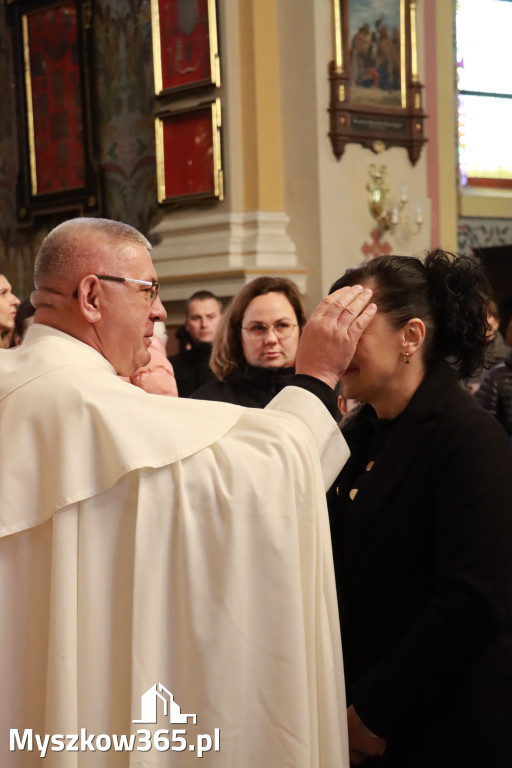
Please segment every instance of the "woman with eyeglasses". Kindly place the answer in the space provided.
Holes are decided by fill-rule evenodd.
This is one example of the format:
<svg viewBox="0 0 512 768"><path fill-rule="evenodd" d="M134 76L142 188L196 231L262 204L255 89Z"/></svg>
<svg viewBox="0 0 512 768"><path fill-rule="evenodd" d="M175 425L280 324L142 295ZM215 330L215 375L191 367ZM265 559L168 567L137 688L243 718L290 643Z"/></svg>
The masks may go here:
<svg viewBox="0 0 512 768"><path fill-rule="evenodd" d="M290 279L274 277L260 277L245 286L233 299L223 316L214 341L210 365L217 378L200 388L190 397L197 399L227 402L244 406L263 408L285 385L293 375L298 342L306 320L298 288Z"/></svg>

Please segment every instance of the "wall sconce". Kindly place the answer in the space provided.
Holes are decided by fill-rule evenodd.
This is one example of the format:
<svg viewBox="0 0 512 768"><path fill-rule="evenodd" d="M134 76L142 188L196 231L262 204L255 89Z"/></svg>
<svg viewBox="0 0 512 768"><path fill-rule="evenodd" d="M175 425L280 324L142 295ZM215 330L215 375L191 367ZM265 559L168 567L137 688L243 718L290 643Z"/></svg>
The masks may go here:
<svg viewBox="0 0 512 768"><path fill-rule="evenodd" d="M372 216L376 221L380 232L390 231L392 233L400 226L410 235L418 234L423 223L422 209L418 204L415 209L415 221L413 226L403 217L402 212L408 202L408 194L406 184L401 185L399 201L390 209L386 210L387 198L390 187L385 181L387 170L386 166L378 166L372 163L369 167L370 180L366 186L369 195L369 209Z"/></svg>

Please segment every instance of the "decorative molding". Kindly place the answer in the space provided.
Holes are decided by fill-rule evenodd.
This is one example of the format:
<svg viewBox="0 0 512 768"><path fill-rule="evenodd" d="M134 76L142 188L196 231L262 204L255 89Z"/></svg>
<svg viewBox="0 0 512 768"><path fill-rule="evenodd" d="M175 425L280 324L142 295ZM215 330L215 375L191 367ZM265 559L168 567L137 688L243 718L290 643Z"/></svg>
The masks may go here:
<svg viewBox="0 0 512 768"><path fill-rule="evenodd" d="M288 216L282 213L256 211L248 213L228 213L181 217L168 216L152 229L149 237L153 243L152 257L162 286L161 293L163 301L181 301L197 290L205 288L224 298L230 297L249 281L263 274L287 276L298 284L301 293L306 293L307 270L298 266L295 245L287 233Z"/></svg>
<svg viewBox="0 0 512 768"><path fill-rule="evenodd" d="M295 246L286 231L289 218L283 213L253 212L249 213L227 213L181 218L167 217L151 230L150 238L154 244L152 253L153 259L164 275L168 263L172 265L174 275L243 267L294 267L297 263Z"/></svg>

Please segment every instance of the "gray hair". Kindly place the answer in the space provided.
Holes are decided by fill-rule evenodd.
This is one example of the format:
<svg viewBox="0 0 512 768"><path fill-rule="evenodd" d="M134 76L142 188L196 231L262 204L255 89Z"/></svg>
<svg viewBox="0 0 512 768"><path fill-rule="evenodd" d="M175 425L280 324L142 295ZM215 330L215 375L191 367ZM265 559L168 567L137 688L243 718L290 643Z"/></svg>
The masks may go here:
<svg viewBox="0 0 512 768"><path fill-rule="evenodd" d="M148 240L137 230L131 226L122 222L101 218L79 217L61 223L47 234L42 243L35 261L34 272L34 282L37 289L44 288L47 280L59 283L82 277L93 263L97 265L109 254L106 246L115 247L124 244L144 245L148 250L152 247Z"/></svg>

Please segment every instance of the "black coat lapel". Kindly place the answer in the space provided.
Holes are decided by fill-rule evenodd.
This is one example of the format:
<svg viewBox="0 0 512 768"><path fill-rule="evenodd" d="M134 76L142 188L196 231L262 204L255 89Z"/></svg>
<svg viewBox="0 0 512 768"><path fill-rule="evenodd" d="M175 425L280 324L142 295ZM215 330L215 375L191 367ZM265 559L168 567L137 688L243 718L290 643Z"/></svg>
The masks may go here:
<svg viewBox="0 0 512 768"><path fill-rule="evenodd" d="M448 365L443 363L435 367L425 378L399 419L391 435L382 449L353 500L347 502L344 533L346 570L349 574L356 566L361 554L362 545L371 533L377 519L387 507L387 501L397 486L408 483L408 476L414 463L422 460L421 454L425 445L429 440L434 428L436 414L440 409L451 386L457 386L455 375ZM354 422L347 431L347 441L352 444L351 434L359 440L369 433L367 425L369 414L368 409L362 409L359 425L354 416ZM344 493L350 490L345 484ZM357 487L357 481L351 488ZM416 490L411 487L411 494Z"/></svg>
<svg viewBox="0 0 512 768"><path fill-rule="evenodd" d="M378 518L387 507L387 501L396 487L404 483L413 463L421 459L420 454L432 431L432 423L418 424L403 417L369 471L370 475L356 495L353 501L349 501L345 523L345 536L347 543L345 555L349 573L357 562L361 552L361 548L367 537L371 535L371 530Z"/></svg>

